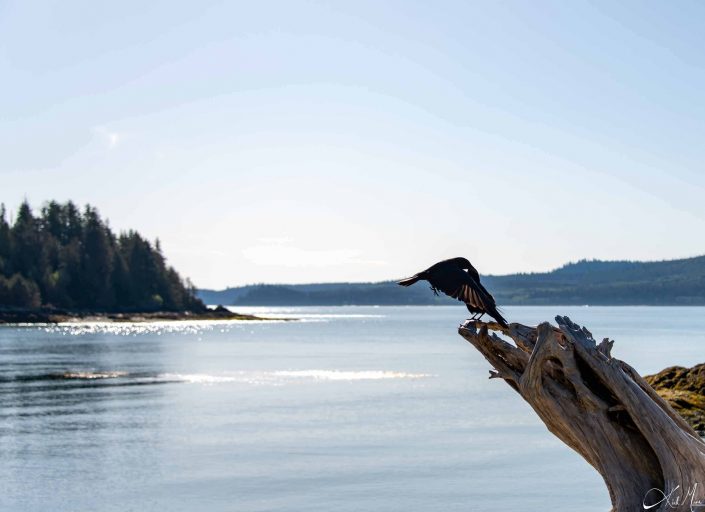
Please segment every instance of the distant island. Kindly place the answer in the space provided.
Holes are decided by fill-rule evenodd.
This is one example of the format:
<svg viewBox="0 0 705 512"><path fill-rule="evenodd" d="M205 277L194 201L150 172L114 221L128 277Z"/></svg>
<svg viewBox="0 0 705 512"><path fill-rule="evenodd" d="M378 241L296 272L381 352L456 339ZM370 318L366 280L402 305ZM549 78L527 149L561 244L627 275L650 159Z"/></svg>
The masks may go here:
<svg viewBox="0 0 705 512"><path fill-rule="evenodd" d="M526 273L498 276L490 275L482 276L483 283L492 293L500 305L705 305L705 255L692 258L653 262L585 260L567 264L551 272L537 273ZM372 283L333 283L292 285L262 284L228 288L224 290L197 290L197 296L207 304L222 304L246 306L357 305L415 305L454 304L454 300L444 296L436 296L422 284L403 289L393 281Z"/></svg>
<svg viewBox="0 0 705 512"><path fill-rule="evenodd" d="M237 315L224 308L210 311L197 296L195 288L189 280L182 279L175 269L167 265L158 240L152 243L133 230L115 235L93 206L88 205L81 211L72 201L63 204L53 201L46 203L37 216L25 200L19 208L14 222L9 224L4 205L0 206L0 322L54 321L98 317L113 320L153 319L252 318L246 315Z"/></svg>

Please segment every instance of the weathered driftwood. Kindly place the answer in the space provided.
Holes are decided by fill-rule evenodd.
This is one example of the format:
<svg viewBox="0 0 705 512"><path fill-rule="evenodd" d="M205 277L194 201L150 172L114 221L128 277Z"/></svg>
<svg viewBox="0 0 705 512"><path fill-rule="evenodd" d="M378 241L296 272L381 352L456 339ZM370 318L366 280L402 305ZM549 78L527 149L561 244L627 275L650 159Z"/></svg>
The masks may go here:
<svg viewBox="0 0 705 512"><path fill-rule="evenodd" d="M506 329L495 323L468 321L459 328L459 333L479 351L495 369L490 372L490 378L501 378L527 401L552 433L578 453L602 475L608 489L614 512L705 510L705 445L698 435L646 382L631 366L611 356L612 341L605 339L597 344L588 330L575 324L566 316L556 318L558 327L544 323L535 328L513 323ZM513 345L487 329L502 333L513 340Z"/></svg>

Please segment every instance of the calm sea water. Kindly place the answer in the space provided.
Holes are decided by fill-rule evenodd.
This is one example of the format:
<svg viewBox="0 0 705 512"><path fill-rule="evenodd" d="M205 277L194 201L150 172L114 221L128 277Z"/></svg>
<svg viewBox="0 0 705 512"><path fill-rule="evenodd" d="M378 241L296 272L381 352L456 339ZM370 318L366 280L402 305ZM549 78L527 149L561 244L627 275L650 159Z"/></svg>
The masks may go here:
<svg viewBox="0 0 705 512"><path fill-rule="evenodd" d="M0 511L398 511L609 510L609 500L599 476L581 458L551 436L525 403L503 382L487 379L489 365L455 331L465 315L461 307L416 307L248 308L261 313L301 318L298 322L238 323L91 324L0 328ZM613 353L646 374L670 365L690 365L705 361L705 308L645 308L507 307L508 319L533 324L561 313L590 328L596 337L608 336L617 340Z"/></svg>

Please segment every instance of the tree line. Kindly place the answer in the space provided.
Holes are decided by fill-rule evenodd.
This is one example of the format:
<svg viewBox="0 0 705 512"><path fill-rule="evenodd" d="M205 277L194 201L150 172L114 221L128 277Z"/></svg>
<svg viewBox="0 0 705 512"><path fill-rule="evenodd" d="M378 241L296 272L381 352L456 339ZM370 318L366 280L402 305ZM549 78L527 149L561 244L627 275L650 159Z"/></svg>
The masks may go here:
<svg viewBox="0 0 705 512"><path fill-rule="evenodd" d="M46 203L36 216L26 200L19 208L13 224L8 222L4 204L0 206L0 308L34 309L44 307L72 310L110 312L127 311L201 311L206 308L195 294L195 288L188 278L184 281L173 267L167 265L158 240L153 244L135 231L123 232L116 236L94 207L86 205L82 212L72 201L63 204L53 201Z"/></svg>

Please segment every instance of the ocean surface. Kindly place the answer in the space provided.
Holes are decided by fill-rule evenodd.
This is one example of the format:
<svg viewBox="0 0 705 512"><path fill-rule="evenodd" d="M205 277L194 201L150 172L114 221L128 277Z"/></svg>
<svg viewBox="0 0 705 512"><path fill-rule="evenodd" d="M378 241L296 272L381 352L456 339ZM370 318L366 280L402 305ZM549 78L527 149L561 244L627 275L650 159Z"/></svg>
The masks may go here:
<svg viewBox="0 0 705 512"><path fill-rule="evenodd" d="M300 319L287 322L200 322L129 324L67 324L55 326L0 326L0 511L172 511L297 511L316 512L373 511L504 511L508 510L607 511L611 506L601 478L577 455L552 436L524 402L503 381L487 379L490 366L455 330L467 313L460 306L243 308L237 310ZM506 307L507 318L532 325L563 313L589 328L597 339L608 336L616 340L613 354L629 362L644 375L674 364L688 366L705 361L705 308L607 307Z"/></svg>

